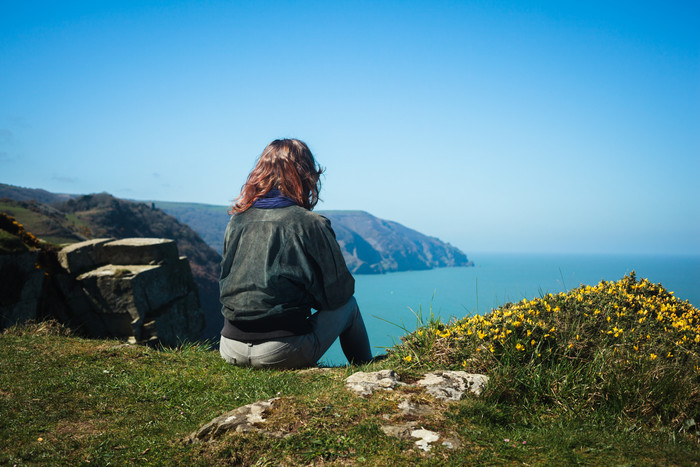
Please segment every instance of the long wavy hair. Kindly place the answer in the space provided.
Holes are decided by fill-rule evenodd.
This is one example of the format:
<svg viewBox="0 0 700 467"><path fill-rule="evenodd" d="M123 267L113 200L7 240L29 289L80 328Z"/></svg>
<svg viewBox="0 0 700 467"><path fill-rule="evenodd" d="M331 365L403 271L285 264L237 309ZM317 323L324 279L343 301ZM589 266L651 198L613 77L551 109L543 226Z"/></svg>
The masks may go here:
<svg viewBox="0 0 700 467"><path fill-rule="evenodd" d="M317 164L311 152L305 143L296 139L279 139L272 142L265 148L242 188L240 194L229 209L229 214L241 213L251 207L255 201L267 194L273 188L279 189L282 194L294 200L301 206L310 210L318 203L321 186L320 176L325 170Z"/></svg>

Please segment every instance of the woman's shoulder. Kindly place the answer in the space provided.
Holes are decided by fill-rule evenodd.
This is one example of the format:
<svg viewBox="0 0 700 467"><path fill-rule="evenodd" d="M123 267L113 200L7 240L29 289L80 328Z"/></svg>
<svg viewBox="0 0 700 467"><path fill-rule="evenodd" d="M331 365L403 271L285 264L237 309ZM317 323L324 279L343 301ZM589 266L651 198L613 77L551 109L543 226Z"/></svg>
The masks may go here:
<svg viewBox="0 0 700 467"><path fill-rule="evenodd" d="M311 226L326 227L330 226L330 220L323 216L300 206L296 205L277 209L271 209L251 208L241 213L233 215L229 222L233 224L238 224L252 222L270 222L293 228L296 226Z"/></svg>
<svg viewBox="0 0 700 467"><path fill-rule="evenodd" d="M296 219L300 222L312 226L325 227L329 227L331 223L329 219L319 214L299 206L293 206L289 208L288 207L290 216Z"/></svg>

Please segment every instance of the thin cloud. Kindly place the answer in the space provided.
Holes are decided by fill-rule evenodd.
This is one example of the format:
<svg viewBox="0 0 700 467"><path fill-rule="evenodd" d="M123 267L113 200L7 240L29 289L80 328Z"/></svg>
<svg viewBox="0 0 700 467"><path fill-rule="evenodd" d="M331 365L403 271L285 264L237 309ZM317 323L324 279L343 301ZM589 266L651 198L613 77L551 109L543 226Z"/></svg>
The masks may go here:
<svg viewBox="0 0 700 467"><path fill-rule="evenodd" d="M77 184L79 180L77 178L73 177L59 175L55 175L51 178L53 181L57 181L62 183L71 184Z"/></svg>
<svg viewBox="0 0 700 467"><path fill-rule="evenodd" d="M19 128L26 129L32 128L32 127L23 117L19 116L9 116L8 118L7 116L7 121L14 126Z"/></svg>
<svg viewBox="0 0 700 467"><path fill-rule="evenodd" d="M10 144L14 142L14 134L11 130L5 129L0 128L0 144Z"/></svg>

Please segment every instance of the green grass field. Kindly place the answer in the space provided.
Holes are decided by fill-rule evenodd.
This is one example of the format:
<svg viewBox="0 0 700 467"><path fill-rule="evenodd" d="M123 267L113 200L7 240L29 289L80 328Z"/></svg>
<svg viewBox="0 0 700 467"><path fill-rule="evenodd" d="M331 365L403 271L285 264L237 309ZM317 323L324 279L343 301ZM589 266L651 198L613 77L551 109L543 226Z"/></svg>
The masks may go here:
<svg viewBox="0 0 700 467"><path fill-rule="evenodd" d="M217 353L195 345L159 350L108 340L89 340L76 337L55 323L38 323L7 329L0 337L0 465L460 465L699 465L700 439L696 422L700 422L699 311L656 285L628 276L620 281L581 287L564 294L506 305L482 317L469 317L450 323L419 316L422 325L391 350L388 360L361 367L341 367L323 371L282 371L239 368L225 364ZM356 370L371 371L393 367L405 382L415 379L430 369L449 368L488 373L492 381L480 398L470 395L454 403L439 402L410 386L377 393L364 400L344 389L344 379ZM272 397L282 398L269 416L270 427L289 433L282 438L253 433L230 433L215 442L188 444L181 440L213 418L235 408ZM439 444L426 454L410 441L389 437L380 429L387 416L396 416L399 398L431 402L438 414L417 421L428 430L457 433L461 446L453 451Z"/></svg>

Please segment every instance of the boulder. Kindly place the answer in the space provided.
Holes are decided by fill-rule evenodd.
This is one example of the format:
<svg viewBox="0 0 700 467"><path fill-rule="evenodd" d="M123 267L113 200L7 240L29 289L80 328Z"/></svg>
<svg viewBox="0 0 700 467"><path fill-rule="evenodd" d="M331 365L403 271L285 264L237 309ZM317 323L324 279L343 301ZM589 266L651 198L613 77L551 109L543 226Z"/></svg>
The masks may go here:
<svg viewBox="0 0 700 467"><path fill-rule="evenodd" d="M175 240L159 238L130 238L117 240L105 238L81 242L65 247L52 257L56 267L49 267L48 281L44 291L43 303L49 315L90 337L112 337L137 342L176 346L187 340L198 340L205 323L197 289L188 260L179 256ZM7 321L23 321L36 317L36 312L31 313L26 306L21 311L3 312L3 328ZM1 276L22 277L19 282L26 288L33 284L21 274L6 274ZM34 267L35 260L30 258L22 268L27 270ZM40 278L45 276L40 270Z"/></svg>
<svg viewBox="0 0 700 467"><path fill-rule="evenodd" d="M197 340L203 327L203 316L195 284L187 258L179 257L175 242L167 239L153 239L135 238L101 242L82 242L91 244L70 247L69 251L61 250L62 264L75 265L71 270L80 270L90 263L96 267L75 277L91 306L93 313L99 316L100 327L110 337L124 338L139 342L159 342L165 345L175 346L184 340ZM98 265L106 261L110 264Z"/></svg>
<svg viewBox="0 0 700 467"><path fill-rule="evenodd" d="M93 269L107 263L103 255L103 250L102 246L106 243L115 240L110 238L100 238L76 243L63 248L58 253L58 261L63 268L71 274L77 275Z"/></svg>
<svg viewBox="0 0 700 467"><path fill-rule="evenodd" d="M259 426L266 421L263 416L279 398L271 398L271 399L260 401L235 409L215 418L185 438L185 442L212 441L226 433L233 431L234 432L259 431Z"/></svg>
<svg viewBox="0 0 700 467"><path fill-rule="evenodd" d="M398 381L398 377L393 370L388 369L374 372L357 372L353 374L346 379L346 387L350 390L363 397L368 396L378 390L391 390L396 386L404 384Z"/></svg>
<svg viewBox="0 0 700 467"><path fill-rule="evenodd" d="M437 399L452 401L460 400L463 394L468 391L478 396L480 395L483 389L488 382L488 376L479 374L470 374L463 371L439 371L425 374L423 379L419 380L416 384L425 388L427 392Z"/></svg>
<svg viewBox="0 0 700 467"><path fill-rule="evenodd" d="M81 274L107 264L120 265L140 265L159 264L170 261L177 261L179 257L176 243L173 239L153 238L128 238L122 239L102 238L77 243L64 248L58 254L60 264L70 273L76 275Z"/></svg>
<svg viewBox="0 0 700 467"><path fill-rule="evenodd" d="M171 261L177 261L179 257L176 241L170 239L154 238L126 238L108 242L102 245L104 258L106 263L116 265L133 265L160 264Z"/></svg>

